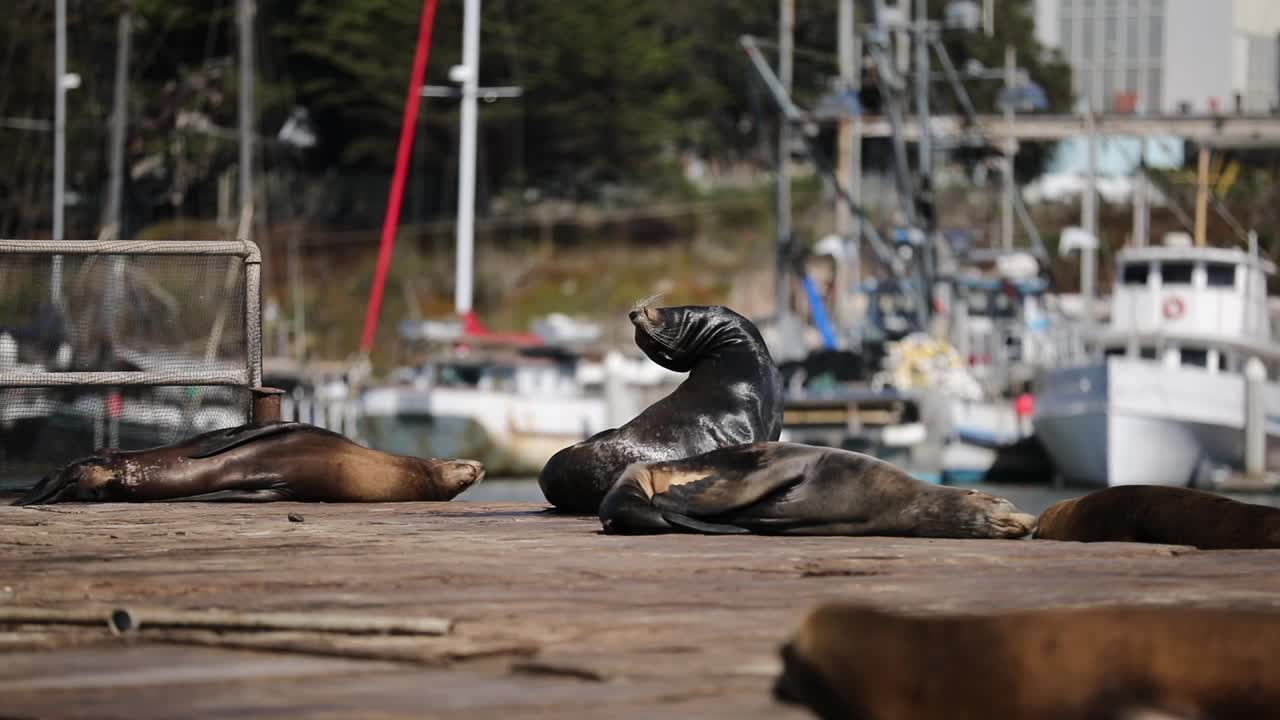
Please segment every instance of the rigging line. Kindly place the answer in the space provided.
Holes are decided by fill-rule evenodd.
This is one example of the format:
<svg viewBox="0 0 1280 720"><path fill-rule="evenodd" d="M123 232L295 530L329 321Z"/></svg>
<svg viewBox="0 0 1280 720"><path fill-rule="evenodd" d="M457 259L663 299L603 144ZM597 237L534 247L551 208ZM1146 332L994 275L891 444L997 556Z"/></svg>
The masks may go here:
<svg viewBox="0 0 1280 720"><path fill-rule="evenodd" d="M811 49L796 45L792 50L795 55L806 56L814 59L821 60L833 66L838 66L839 62L838 55L828 52ZM756 37L756 42L759 46L768 47L774 50L778 49L778 42L762 37Z"/></svg>
<svg viewBox="0 0 1280 720"><path fill-rule="evenodd" d="M166 43L176 21L176 13L164 13L157 33L148 52L138 54L137 70L141 75L144 68L149 68L162 54L169 62L168 67L177 67L181 65L176 58L168 53ZM153 26L151 19L135 9L135 16L141 21L136 29L141 35L150 31Z"/></svg>
<svg viewBox="0 0 1280 720"><path fill-rule="evenodd" d="M218 17L224 13L228 3L231 0L224 0L224 2L219 4L221 6L215 8L210 12L208 26L206 30L206 34L204 56L206 62L212 54L217 35L216 30L218 23Z"/></svg>

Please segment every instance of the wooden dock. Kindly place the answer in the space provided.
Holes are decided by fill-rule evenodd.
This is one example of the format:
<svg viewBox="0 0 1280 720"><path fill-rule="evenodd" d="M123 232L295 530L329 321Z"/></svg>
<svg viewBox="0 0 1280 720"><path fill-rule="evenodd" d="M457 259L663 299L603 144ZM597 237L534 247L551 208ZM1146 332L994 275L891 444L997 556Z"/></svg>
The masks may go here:
<svg viewBox="0 0 1280 720"><path fill-rule="evenodd" d="M908 611L973 611L1118 602L1280 608L1280 551L1207 552L1156 545L872 538L803 538L601 535L598 520L546 514L541 505L455 502L386 505L240 504L62 505L37 509L0 506L0 613L27 607L102 610L102 625L1 624L3 717L45 717L604 718L805 718L808 714L770 699L779 645L809 608L822 600L853 599ZM291 611L367 619L448 618L455 623L443 636L227 631L146 626L146 611L153 610ZM143 619L137 631L116 636L104 624L109 610L126 607Z"/></svg>

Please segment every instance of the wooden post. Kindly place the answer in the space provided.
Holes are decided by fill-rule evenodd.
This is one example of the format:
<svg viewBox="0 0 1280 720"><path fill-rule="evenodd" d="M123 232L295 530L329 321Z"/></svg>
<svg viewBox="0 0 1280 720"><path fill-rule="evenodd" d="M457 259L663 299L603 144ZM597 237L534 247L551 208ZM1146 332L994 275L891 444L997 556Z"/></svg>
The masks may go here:
<svg viewBox="0 0 1280 720"><path fill-rule="evenodd" d="M1202 247L1206 246L1206 221L1207 189L1210 154L1208 148L1202 145L1199 150L1199 160L1195 214L1195 247Z"/></svg>
<svg viewBox="0 0 1280 720"><path fill-rule="evenodd" d="M1266 447L1266 414L1263 398L1266 375L1266 370L1261 360L1252 356L1245 364L1244 373L1246 382L1245 389L1246 416L1245 421L1245 462L1246 474L1250 479L1257 480L1261 479L1265 473Z"/></svg>
<svg viewBox="0 0 1280 720"><path fill-rule="evenodd" d="M256 387L252 389L253 399L253 407L252 418L253 422L279 422L281 418L281 398L284 393L281 389L266 387Z"/></svg>

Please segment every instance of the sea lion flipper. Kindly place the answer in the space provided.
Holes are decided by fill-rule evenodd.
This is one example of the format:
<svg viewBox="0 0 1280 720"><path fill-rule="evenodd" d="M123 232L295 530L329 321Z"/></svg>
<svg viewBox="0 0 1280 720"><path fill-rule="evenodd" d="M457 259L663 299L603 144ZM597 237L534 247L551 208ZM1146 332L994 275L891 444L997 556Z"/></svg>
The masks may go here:
<svg viewBox="0 0 1280 720"><path fill-rule="evenodd" d="M690 463L711 460L708 466L688 472L668 484L665 490L654 495L653 504L662 510L697 516L713 516L735 511L784 495L804 481L809 459L791 448L757 444L722 449L685 461ZM768 472L755 471L767 466Z"/></svg>
<svg viewBox="0 0 1280 720"><path fill-rule="evenodd" d="M709 534L749 534L749 530L736 526L706 522L676 513L664 512L660 514L670 525L700 533Z"/></svg>
<svg viewBox="0 0 1280 720"><path fill-rule="evenodd" d="M208 458L252 442L286 433L302 430L321 430L305 423L291 422L276 422L278 423L245 425L233 428L225 432L217 432L208 434L198 443L194 445L188 457L192 459Z"/></svg>
<svg viewBox="0 0 1280 720"><path fill-rule="evenodd" d="M49 504L60 500L68 484L68 479L59 473L51 476L46 476L27 492L12 502L13 506L23 506Z"/></svg>
<svg viewBox="0 0 1280 720"><path fill-rule="evenodd" d="M264 502L285 501L295 499L282 491L272 488L243 488L239 489L228 489L188 496L160 500L156 502Z"/></svg>

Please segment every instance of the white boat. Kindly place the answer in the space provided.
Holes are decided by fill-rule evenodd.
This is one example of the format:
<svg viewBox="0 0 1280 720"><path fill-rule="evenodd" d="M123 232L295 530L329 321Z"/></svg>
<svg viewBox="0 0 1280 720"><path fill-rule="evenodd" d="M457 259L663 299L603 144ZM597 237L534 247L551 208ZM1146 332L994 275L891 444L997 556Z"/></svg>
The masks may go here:
<svg viewBox="0 0 1280 720"><path fill-rule="evenodd" d="M1108 323L1090 342L1093 358L1042 372L1036 380L1034 428L1065 482L1094 486L1133 484L1190 485L1204 470L1244 467L1246 398L1245 364L1253 357L1262 361L1268 374L1260 389L1266 416L1266 441L1280 440L1280 386L1275 382L1280 346L1272 342L1265 277L1275 272L1272 263L1244 250L1191 246L1185 240L1160 246L1125 249L1119 252Z"/></svg>
<svg viewBox="0 0 1280 720"><path fill-rule="evenodd" d="M602 431L625 423L648 404L677 385L684 375L670 372L642 357L629 358L611 351L600 362L562 349L542 347L434 355L416 367L400 368L393 383L365 389L359 406L371 432L378 433L379 417L399 425L416 420L462 422L467 426L439 432L439 441L450 443L448 447L399 447L397 441L388 437L382 441L396 446L383 449L420 454L461 454L483 460L492 476L536 474L555 452Z"/></svg>

